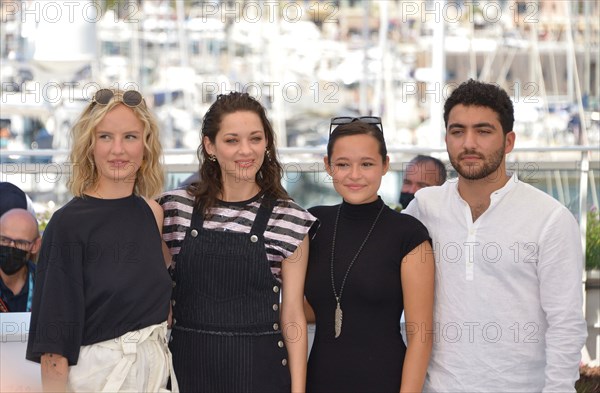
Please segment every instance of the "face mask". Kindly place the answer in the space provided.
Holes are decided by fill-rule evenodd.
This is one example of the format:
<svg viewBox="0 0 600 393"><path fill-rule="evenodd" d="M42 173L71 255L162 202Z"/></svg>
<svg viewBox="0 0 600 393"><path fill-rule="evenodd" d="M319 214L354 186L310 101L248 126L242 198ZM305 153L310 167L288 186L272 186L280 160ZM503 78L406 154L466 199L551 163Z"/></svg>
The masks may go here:
<svg viewBox="0 0 600 393"><path fill-rule="evenodd" d="M410 202L414 199L414 195L413 193L409 193L401 192L399 201L403 208L404 209L407 207Z"/></svg>
<svg viewBox="0 0 600 393"><path fill-rule="evenodd" d="M28 256L29 253L27 251L8 246L0 246L0 268L5 274L10 275L16 274L17 272L27 264Z"/></svg>

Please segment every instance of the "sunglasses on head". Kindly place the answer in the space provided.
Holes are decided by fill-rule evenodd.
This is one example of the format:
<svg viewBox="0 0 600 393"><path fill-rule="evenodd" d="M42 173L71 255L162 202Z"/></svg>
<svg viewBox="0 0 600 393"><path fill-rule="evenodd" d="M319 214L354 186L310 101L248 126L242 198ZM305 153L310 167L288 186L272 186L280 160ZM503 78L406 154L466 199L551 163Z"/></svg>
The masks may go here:
<svg viewBox="0 0 600 393"><path fill-rule="evenodd" d="M128 90L120 94L120 101L127 106L133 108L138 106L144 102L144 98L138 91L132 90ZM104 88L97 91L92 98L92 102L101 105L108 105L112 98L115 97L115 92L111 89Z"/></svg>
<svg viewBox="0 0 600 393"><path fill-rule="evenodd" d="M333 127L354 122L359 121L377 126L379 126L380 131L383 133L383 128L382 123L380 117L372 116L365 116L357 117L344 116L340 117L335 117L331 119L330 126L329 134L331 134L334 129Z"/></svg>

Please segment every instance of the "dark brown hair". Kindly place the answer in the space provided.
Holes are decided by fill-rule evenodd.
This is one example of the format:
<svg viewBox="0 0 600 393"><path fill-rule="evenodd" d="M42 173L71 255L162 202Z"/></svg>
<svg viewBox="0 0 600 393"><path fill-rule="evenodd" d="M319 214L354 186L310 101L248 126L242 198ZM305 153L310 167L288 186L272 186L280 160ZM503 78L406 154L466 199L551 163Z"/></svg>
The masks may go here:
<svg viewBox="0 0 600 393"><path fill-rule="evenodd" d="M338 139L346 136L359 135L369 135L375 138L379 146L379 152L382 158L382 162L385 163L387 155L387 149L383 133L376 125L371 124L358 120L352 122L340 125L334 129L330 135L327 147L328 162L331 164L331 159L333 152L334 145Z"/></svg>
<svg viewBox="0 0 600 393"><path fill-rule="evenodd" d="M223 188L221 169L218 162L210 160L203 141L205 136L214 144L224 116L241 111L249 111L255 113L260 119L264 130L267 143L265 158L262 165L257 172L255 180L262 192L276 198L291 199L281 184L283 169L281 164L278 160L275 145L275 135L264 108L258 101L247 93L231 92L231 93L218 95L216 100L207 111L204 117L202 127L201 143L198 149L198 157L201 163L199 169L200 181L187 187L187 192L195 197L195 208L202 208L204 215L208 212L210 208L216 205L218 195L222 192Z"/></svg>
<svg viewBox="0 0 600 393"><path fill-rule="evenodd" d="M486 107L494 111L497 115L505 135L513 130L514 122L514 111L512 102L507 93L497 85L469 79L458 86L451 94L446 101L444 107L444 118L446 129L448 128L448 122L450 111L457 105L482 107Z"/></svg>

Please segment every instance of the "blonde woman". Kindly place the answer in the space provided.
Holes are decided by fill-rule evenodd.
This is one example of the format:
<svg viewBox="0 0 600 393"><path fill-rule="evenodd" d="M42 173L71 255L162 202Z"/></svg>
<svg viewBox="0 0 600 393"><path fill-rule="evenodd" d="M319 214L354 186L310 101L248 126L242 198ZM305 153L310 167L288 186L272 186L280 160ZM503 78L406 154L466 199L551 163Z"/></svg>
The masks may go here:
<svg viewBox="0 0 600 393"><path fill-rule="evenodd" d="M151 198L162 192L163 176L160 160L162 151L156 122L140 93L132 90L100 89L74 125L70 160L73 166L69 187L74 198L54 214L45 230L37 271L36 290L33 303L27 358L41 363L42 380L44 391L165 391L170 375L173 388L177 391L177 383L173 376L171 358L166 338L171 282L162 254L161 244L162 210Z"/></svg>

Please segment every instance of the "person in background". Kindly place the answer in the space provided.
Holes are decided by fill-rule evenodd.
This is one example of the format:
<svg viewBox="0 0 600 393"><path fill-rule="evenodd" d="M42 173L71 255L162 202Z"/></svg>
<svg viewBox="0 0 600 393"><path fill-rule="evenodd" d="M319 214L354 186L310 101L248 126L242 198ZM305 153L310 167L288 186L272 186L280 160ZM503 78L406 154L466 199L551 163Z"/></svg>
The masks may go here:
<svg viewBox="0 0 600 393"><path fill-rule="evenodd" d="M165 193L159 201L165 212L163 236L173 256L173 327L170 346L181 390L188 392L300 392L305 390L307 348L307 327L303 309L304 281L308 256L308 232L316 218L292 201L281 185L282 171L275 148L275 134L262 105L247 93L233 92L218 96L205 115L199 152L201 182Z"/></svg>
<svg viewBox="0 0 600 393"><path fill-rule="evenodd" d="M11 139L14 139L14 135L10 129L10 121L2 119L0 119L0 148L5 150L8 146Z"/></svg>
<svg viewBox="0 0 600 393"><path fill-rule="evenodd" d="M445 140L450 162L458 174L458 180L446 181L442 187L428 187L417 191L415 198L403 212L422 221L428 229L433 241L436 258L436 284L434 344L424 390L434 392L575 392L574 383L578 379L581 353L587 334L586 322L583 317L581 284L583 259L579 228L571 212L549 195L519 180L517 175L506 172L506 155L512 151L515 142L513 105L507 93L496 85L470 80L453 90L444 106Z"/></svg>
<svg viewBox="0 0 600 393"><path fill-rule="evenodd" d="M44 233L38 264L26 359L41 363L42 383L45 391L104 391L108 392L135 391L154 392L165 391L170 376L173 390L178 390L166 337L171 283L162 250L161 232L163 217L161 207L152 199L162 191L163 171L160 162L162 154L157 123L139 92L133 90L99 89L74 126L70 162L74 164L68 186L74 198L53 214Z"/></svg>
<svg viewBox="0 0 600 393"><path fill-rule="evenodd" d="M16 208L8 211L0 217L0 312L30 312L32 307L35 279L35 270L36 266L31 259L39 250L41 242L36 218L26 209Z"/></svg>
<svg viewBox="0 0 600 393"><path fill-rule="evenodd" d="M399 202L402 208L406 208L410 202L414 198L414 194L420 189L426 187L442 185L446 179L446 169L443 163L438 159L430 156L422 155L417 155L408 163L404 169L404 175Z"/></svg>
<svg viewBox="0 0 600 393"><path fill-rule="evenodd" d="M33 207L33 204L29 196L17 186L9 182L0 182L0 216L1 216L8 211L15 208L26 209L33 215L35 215L35 211Z"/></svg>
<svg viewBox="0 0 600 393"><path fill-rule="evenodd" d="M341 117L332 119L324 164L337 192L343 199L341 204L334 206L317 206L308 210L320 221L320 226L311 239L305 294L316 318L316 331L308 365L307 392L421 392L432 344L431 336L422 332L432 329L434 263L429 236L424 226L417 220L390 209L378 195L382 179L390 167L380 118L374 117L351 118ZM408 349L405 345L397 324L404 309L406 313Z"/></svg>

